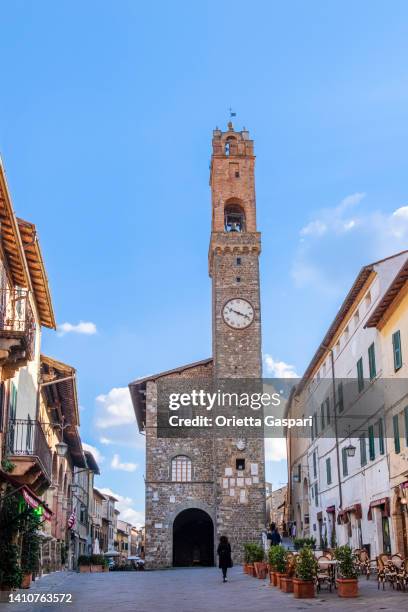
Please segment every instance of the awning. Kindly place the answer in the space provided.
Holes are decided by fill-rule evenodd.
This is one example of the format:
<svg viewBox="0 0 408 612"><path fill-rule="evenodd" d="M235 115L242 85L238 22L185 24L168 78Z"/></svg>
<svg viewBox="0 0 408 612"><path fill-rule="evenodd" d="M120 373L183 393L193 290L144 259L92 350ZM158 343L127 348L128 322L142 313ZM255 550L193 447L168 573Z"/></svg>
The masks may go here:
<svg viewBox="0 0 408 612"><path fill-rule="evenodd" d="M326 508L326 513L330 513L334 514L335 512L335 505L331 505Z"/></svg>
<svg viewBox="0 0 408 612"><path fill-rule="evenodd" d="M408 481L406 481L400 484L401 489L408 489Z"/></svg>
<svg viewBox="0 0 408 612"><path fill-rule="evenodd" d="M44 502L35 495L28 486L24 485L21 490L21 493L25 501L28 505L34 509L41 508L41 516L45 519L51 521L52 512L44 503Z"/></svg>
<svg viewBox="0 0 408 612"><path fill-rule="evenodd" d="M338 524L347 524L349 520L349 514L354 513L357 519L361 519L362 517L362 509L361 504L357 503L357 504L352 505L342 510L339 510L337 520Z"/></svg>
<svg viewBox="0 0 408 612"><path fill-rule="evenodd" d="M357 519L361 519L362 517L362 507L360 503L358 503L346 508L345 511L349 513L355 513Z"/></svg>
<svg viewBox="0 0 408 612"><path fill-rule="evenodd" d="M367 516L368 520L372 520L373 519L372 514L372 508L376 507L381 509L382 515L384 517L389 517L390 515L390 498L388 497L384 497L371 502L369 508ZM381 506L385 506L382 509Z"/></svg>

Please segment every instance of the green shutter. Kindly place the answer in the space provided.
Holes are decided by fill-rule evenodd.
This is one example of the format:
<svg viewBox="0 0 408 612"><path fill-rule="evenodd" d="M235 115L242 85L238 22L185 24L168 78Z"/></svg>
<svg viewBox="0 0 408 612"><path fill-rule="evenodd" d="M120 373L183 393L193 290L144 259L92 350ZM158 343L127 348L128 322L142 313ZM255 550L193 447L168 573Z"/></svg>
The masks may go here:
<svg viewBox="0 0 408 612"><path fill-rule="evenodd" d="M332 481L331 472L331 462L330 458L327 458L326 461L326 470L327 484L330 485Z"/></svg>
<svg viewBox="0 0 408 612"><path fill-rule="evenodd" d="M374 431L374 427L369 425L368 429L369 441L369 456L370 460L374 460L375 458L375 446Z"/></svg>
<svg viewBox="0 0 408 612"><path fill-rule="evenodd" d="M360 460L361 466L363 466L367 464L366 440L366 439L365 435L361 435L359 440L360 442Z"/></svg>
<svg viewBox="0 0 408 612"><path fill-rule="evenodd" d="M315 411L314 416L314 432L316 438L318 435L318 421L317 414Z"/></svg>
<svg viewBox="0 0 408 612"><path fill-rule="evenodd" d="M363 365L363 361L362 357L358 360L357 365L357 371L358 387L358 391L361 392L364 388L364 380Z"/></svg>
<svg viewBox="0 0 408 612"><path fill-rule="evenodd" d="M324 403L322 403L321 406L321 431L323 431L325 427L325 420L324 407Z"/></svg>
<svg viewBox="0 0 408 612"><path fill-rule="evenodd" d="M346 449L344 446L342 449L342 460L343 476L347 476L348 474L348 459Z"/></svg>
<svg viewBox="0 0 408 612"><path fill-rule="evenodd" d="M401 339L400 332L398 329L392 336L393 349L394 361L394 367L395 371L399 370L402 366L402 362Z"/></svg>
<svg viewBox="0 0 408 612"><path fill-rule="evenodd" d="M375 352L375 346L373 342L368 349L369 367L369 372L370 380L374 379L376 375L376 371Z"/></svg>
<svg viewBox="0 0 408 612"><path fill-rule="evenodd" d="M384 431L383 420L379 418L378 425L379 447L380 454L384 456L385 451L384 440Z"/></svg>
<svg viewBox="0 0 408 612"><path fill-rule="evenodd" d="M329 426L331 418L330 415L330 399L328 398L326 398L326 411L327 423Z"/></svg>
<svg viewBox="0 0 408 612"><path fill-rule="evenodd" d="M318 506L318 486L316 482L314 485L315 501L315 505Z"/></svg>
<svg viewBox="0 0 408 612"><path fill-rule="evenodd" d="M338 408L339 412L342 412L344 410L344 406L343 387L343 383L341 380L338 384L337 388L338 398Z"/></svg>
<svg viewBox="0 0 408 612"><path fill-rule="evenodd" d="M316 451L314 451L313 454L313 472L315 478L317 475L317 466Z"/></svg>
<svg viewBox="0 0 408 612"><path fill-rule="evenodd" d="M394 442L394 448L396 454L400 453L400 442L399 421L399 415L394 415L393 418L393 422Z"/></svg>

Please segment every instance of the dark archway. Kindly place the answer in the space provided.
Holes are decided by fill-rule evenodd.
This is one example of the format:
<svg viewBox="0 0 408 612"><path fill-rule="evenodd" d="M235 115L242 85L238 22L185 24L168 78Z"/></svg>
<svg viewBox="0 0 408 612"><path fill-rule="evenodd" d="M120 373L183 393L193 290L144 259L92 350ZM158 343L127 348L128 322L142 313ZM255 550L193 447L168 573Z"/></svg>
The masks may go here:
<svg viewBox="0 0 408 612"><path fill-rule="evenodd" d="M214 566L214 528L212 519L205 511L196 508L192 508L180 512L175 519L173 525L173 566L177 567L198 566Z"/></svg>

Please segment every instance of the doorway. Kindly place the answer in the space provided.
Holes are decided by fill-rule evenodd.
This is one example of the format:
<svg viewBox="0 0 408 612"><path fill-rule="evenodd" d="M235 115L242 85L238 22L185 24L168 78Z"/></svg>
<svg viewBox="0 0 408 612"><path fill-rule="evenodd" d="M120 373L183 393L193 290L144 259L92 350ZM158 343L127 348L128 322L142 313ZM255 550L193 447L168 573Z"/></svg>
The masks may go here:
<svg viewBox="0 0 408 612"><path fill-rule="evenodd" d="M178 567L201 566L214 566L214 528L212 519L206 512L200 509L192 508L183 511L178 514L173 524L173 566Z"/></svg>

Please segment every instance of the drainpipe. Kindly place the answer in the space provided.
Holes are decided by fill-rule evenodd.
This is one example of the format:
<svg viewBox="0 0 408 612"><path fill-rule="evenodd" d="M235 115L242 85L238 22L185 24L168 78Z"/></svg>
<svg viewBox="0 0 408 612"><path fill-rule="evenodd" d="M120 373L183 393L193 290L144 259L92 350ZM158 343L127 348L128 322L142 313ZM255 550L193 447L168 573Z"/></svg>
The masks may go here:
<svg viewBox="0 0 408 612"><path fill-rule="evenodd" d="M334 419L335 441L336 448L337 468L338 479L339 499L339 508L343 508L342 488L340 466L340 462L339 441L338 434L337 411L337 399L335 378L334 361L333 349L326 345L322 345L322 348L329 351L331 359L332 381L333 398L334 410Z"/></svg>

